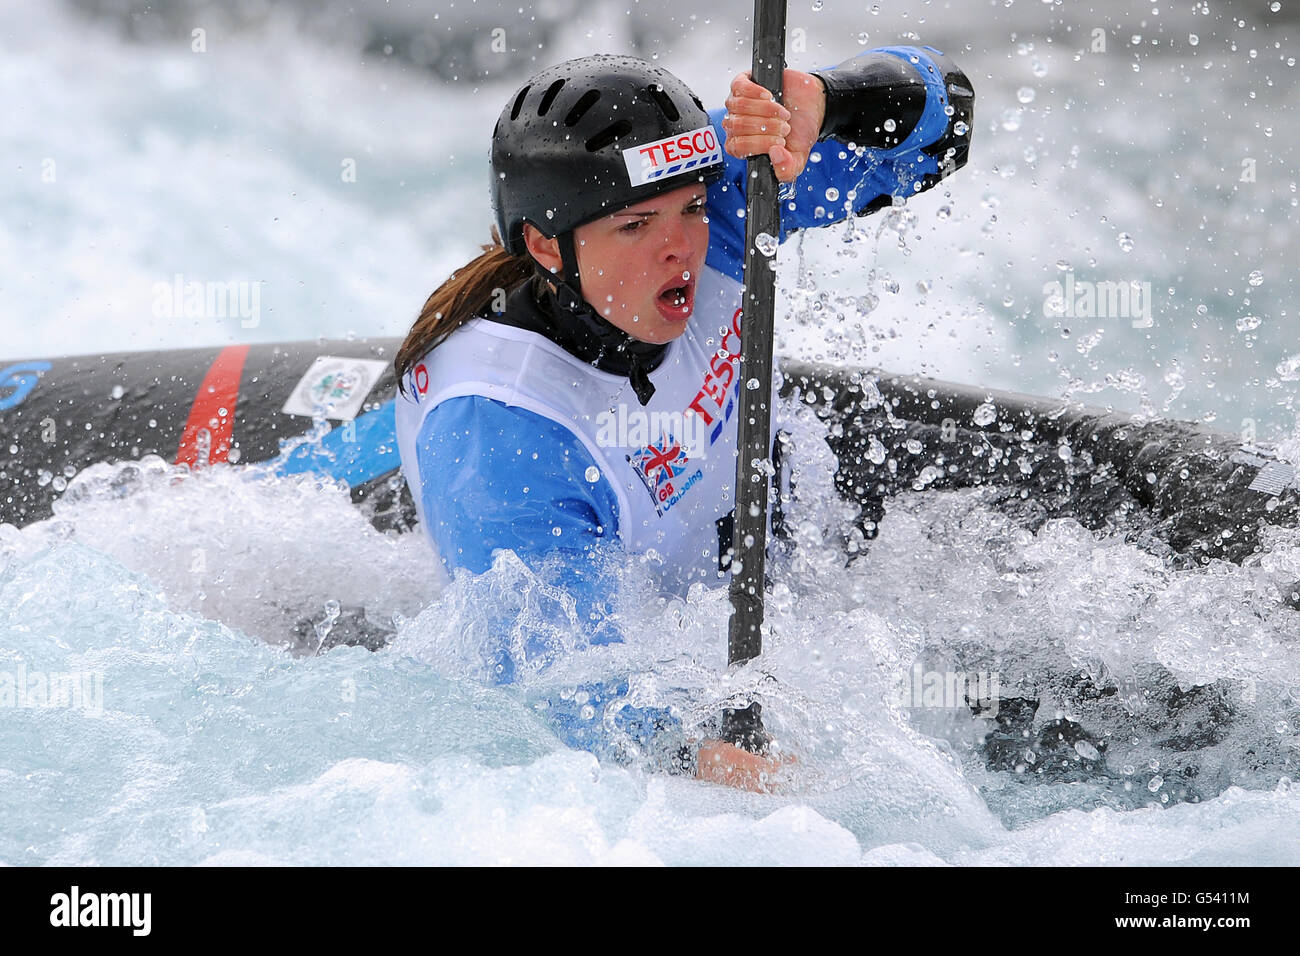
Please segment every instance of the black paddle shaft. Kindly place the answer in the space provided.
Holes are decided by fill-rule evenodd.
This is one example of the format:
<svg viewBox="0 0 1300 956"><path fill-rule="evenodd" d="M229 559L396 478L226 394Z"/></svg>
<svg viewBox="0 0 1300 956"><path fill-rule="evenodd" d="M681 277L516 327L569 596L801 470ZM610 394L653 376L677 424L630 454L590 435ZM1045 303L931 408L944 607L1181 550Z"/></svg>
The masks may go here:
<svg viewBox="0 0 1300 956"><path fill-rule="evenodd" d="M779 229L778 180L768 155L748 158L744 310L741 328L742 347L735 518L733 522L731 598L733 609L729 629L729 664L742 664L761 654L761 627L764 615L763 598L768 501L771 470L770 455L771 381L773 362L773 322L775 291L775 255ZM786 14L785 0L755 0L752 78L782 100Z"/></svg>

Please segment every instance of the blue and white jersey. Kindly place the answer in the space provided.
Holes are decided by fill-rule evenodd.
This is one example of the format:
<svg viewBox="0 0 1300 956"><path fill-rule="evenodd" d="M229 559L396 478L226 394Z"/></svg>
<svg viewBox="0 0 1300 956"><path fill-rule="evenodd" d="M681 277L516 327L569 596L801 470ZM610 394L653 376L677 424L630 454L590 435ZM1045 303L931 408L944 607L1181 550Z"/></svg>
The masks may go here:
<svg viewBox="0 0 1300 956"><path fill-rule="evenodd" d="M525 547L525 554L560 549L583 551L603 539L617 539L625 553L651 556L650 566L664 592L684 594L692 582L718 583L731 535L725 517L732 509L739 392L741 284L707 265L698 279L694 312L683 334L667 344L663 360L649 376L656 390L642 407L627 376L601 371L535 332L481 318L466 323L412 367L405 382L408 399L398 405L398 436L404 462L418 460L421 469L405 471L422 520L449 569L463 565L482 571L496 547ZM482 423L462 423L447 432L447 404L469 397L502 405L507 416L467 440ZM446 493L446 470L474 474L468 485L457 483L455 506L430 494L430 483ZM502 513L512 515L508 539L490 537ZM471 518L489 533L464 536L465 524ZM496 418L498 410L488 406L486 416Z"/></svg>

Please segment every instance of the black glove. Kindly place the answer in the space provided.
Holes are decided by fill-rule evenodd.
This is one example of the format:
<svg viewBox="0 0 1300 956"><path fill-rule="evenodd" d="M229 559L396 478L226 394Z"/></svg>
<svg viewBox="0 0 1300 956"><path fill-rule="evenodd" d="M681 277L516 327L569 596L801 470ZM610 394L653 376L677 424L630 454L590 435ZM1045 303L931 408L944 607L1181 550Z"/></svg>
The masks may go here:
<svg viewBox="0 0 1300 956"><path fill-rule="evenodd" d="M965 165L968 156L975 95L969 80L950 58L928 48L906 48L918 62L884 51L873 51L853 58L832 69L812 71L826 87L826 109L820 135L872 149L894 149L912 134L925 111L930 91L923 79L923 71L943 77L943 106L954 108L944 129L931 142L922 144L923 151L938 160L940 176L928 178L927 187Z"/></svg>

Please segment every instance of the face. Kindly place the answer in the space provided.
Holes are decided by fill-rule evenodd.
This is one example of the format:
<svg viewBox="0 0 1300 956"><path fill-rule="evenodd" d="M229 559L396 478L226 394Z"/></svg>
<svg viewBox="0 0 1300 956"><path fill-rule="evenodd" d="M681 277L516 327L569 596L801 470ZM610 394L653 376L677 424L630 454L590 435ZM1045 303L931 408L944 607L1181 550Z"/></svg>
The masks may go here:
<svg viewBox="0 0 1300 956"><path fill-rule="evenodd" d="M698 277L708 252L709 228L705 212L706 186L698 183L664 193L577 228L574 235L583 296L607 321L640 341L665 344L682 334L693 311ZM535 234L529 238L538 242L534 254L543 265L559 267L558 243ZM553 264L538 255L553 250Z"/></svg>

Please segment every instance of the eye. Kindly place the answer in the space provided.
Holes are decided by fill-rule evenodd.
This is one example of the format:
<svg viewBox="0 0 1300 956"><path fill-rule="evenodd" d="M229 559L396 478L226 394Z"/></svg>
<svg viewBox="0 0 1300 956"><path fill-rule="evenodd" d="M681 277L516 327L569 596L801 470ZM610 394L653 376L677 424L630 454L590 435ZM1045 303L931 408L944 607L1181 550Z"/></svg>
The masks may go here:
<svg viewBox="0 0 1300 956"><path fill-rule="evenodd" d="M621 233L629 234L633 233L646 224L646 220L642 219L632 220L620 227L618 231Z"/></svg>

